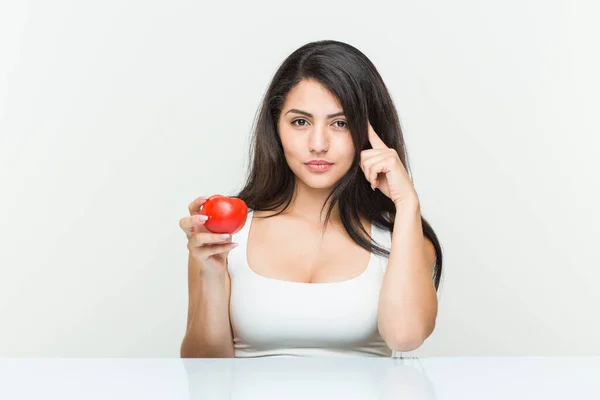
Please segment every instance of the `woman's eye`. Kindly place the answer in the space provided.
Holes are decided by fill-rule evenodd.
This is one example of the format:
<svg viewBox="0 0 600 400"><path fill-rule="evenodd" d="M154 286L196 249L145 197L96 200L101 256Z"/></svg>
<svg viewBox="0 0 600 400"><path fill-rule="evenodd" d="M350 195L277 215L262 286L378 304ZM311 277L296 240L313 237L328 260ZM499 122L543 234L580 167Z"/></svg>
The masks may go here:
<svg viewBox="0 0 600 400"><path fill-rule="evenodd" d="M292 120L292 125L298 126L301 127L306 126L308 125L308 121L304 119L297 119L293 121ZM344 121L340 120L333 123L335 124L337 128L343 128L341 129L347 128L347 123Z"/></svg>
<svg viewBox="0 0 600 400"><path fill-rule="evenodd" d="M292 122L293 126L295 124L297 126L305 126L307 122L305 119L297 119ZM303 123L298 125L294 123L299 122L302 121Z"/></svg>

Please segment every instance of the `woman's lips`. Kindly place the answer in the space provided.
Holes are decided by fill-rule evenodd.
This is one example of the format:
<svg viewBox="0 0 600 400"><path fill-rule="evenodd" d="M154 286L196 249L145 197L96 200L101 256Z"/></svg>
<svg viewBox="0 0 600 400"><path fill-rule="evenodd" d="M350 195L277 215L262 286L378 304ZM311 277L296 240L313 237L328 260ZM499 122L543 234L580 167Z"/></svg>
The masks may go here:
<svg viewBox="0 0 600 400"><path fill-rule="evenodd" d="M328 170L334 164L323 164L325 163L318 164L314 163L312 164L308 164L308 163L304 165L306 165L310 171L315 172L324 172Z"/></svg>

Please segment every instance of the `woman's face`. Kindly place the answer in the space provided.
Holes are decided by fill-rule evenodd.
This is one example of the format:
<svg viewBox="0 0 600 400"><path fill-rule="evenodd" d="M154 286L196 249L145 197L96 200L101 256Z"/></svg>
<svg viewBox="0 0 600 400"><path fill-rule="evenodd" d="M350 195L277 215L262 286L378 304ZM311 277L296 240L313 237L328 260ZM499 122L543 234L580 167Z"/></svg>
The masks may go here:
<svg viewBox="0 0 600 400"><path fill-rule="evenodd" d="M352 164L354 156L354 147L351 135L342 109L336 97L317 81L305 79L291 89L287 96L279 118L278 130L287 163L298 179L306 186L316 189L324 189L333 187L349 170ZM323 160L331 164L327 167L309 166L308 163L315 160Z"/></svg>

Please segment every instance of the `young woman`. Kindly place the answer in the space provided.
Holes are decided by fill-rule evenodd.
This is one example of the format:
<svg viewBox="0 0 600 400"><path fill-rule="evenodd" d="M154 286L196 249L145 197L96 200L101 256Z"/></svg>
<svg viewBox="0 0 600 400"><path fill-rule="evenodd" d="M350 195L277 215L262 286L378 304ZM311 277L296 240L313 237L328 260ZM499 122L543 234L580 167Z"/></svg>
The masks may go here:
<svg viewBox="0 0 600 400"><path fill-rule="evenodd" d="M198 213L206 197L197 198L189 206L190 215L179 222L188 238L189 262L189 300L187 330L181 348L181 357L235 357L344 355L391 356L393 351L404 352L418 348L434 329L437 312L437 296L442 270L442 251L434 230L421 215L420 203L410 177L403 135L396 110L383 80L370 60L359 50L345 43L330 40L309 43L294 51L277 70L261 104L254 131L250 155L251 163L245 187L235 196L245 201L250 211L242 231L224 237L208 232L203 225L207 218Z"/></svg>

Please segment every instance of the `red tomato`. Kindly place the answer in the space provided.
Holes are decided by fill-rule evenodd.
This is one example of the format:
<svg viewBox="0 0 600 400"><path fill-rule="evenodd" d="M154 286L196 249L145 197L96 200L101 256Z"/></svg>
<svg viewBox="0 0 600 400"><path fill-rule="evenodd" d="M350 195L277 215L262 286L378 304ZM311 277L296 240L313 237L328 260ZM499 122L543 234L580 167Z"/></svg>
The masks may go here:
<svg viewBox="0 0 600 400"><path fill-rule="evenodd" d="M209 217L204 225L208 231L215 233L226 233L233 234L238 232L245 224L248 213L248 208L243 200L236 198L232 198L218 194L209 197L202 206L200 213Z"/></svg>

